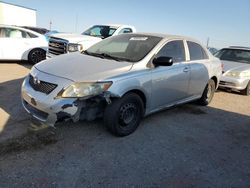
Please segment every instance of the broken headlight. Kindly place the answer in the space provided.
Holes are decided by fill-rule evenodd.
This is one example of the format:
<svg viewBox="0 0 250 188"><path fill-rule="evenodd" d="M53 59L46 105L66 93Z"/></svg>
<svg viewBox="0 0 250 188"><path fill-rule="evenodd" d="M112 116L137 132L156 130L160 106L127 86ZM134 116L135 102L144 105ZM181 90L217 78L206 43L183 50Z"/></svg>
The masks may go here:
<svg viewBox="0 0 250 188"><path fill-rule="evenodd" d="M90 96L94 96L102 93L103 92L108 90L108 89L112 84L112 82L87 83L83 82L77 82L75 83L74 83L68 87L62 92L61 97L66 98L80 98Z"/></svg>

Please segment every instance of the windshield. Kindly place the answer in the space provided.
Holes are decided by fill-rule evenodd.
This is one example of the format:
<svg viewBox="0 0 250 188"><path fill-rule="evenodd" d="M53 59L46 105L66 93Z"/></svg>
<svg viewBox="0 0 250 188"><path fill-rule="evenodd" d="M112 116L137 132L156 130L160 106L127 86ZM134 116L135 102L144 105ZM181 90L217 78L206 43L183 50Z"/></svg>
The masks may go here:
<svg viewBox="0 0 250 188"><path fill-rule="evenodd" d="M100 56L104 58L110 58L122 61L135 62L137 62L144 58L155 46L162 38L160 37L151 36L135 34L124 34L116 36L104 40L94 45L84 52L89 55Z"/></svg>
<svg viewBox="0 0 250 188"><path fill-rule="evenodd" d="M95 37L106 38L113 35L113 33L118 29L115 27L108 26L102 25L96 25L92 27L82 33L84 35L94 36Z"/></svg>
<svg viewBox="0 0 250 188"><path fill-rule="evenodd" d="M250 50L238 49L223 49L219 51L214 55L217 57L222 60L232 61L236 61L237 62L250 64Z"/></svg>

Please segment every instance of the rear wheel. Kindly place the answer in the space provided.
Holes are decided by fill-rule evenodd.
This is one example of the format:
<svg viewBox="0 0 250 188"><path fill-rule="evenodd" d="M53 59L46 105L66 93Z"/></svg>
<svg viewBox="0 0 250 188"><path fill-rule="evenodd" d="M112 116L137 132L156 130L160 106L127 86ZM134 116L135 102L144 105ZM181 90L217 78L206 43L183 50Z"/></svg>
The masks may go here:
<svg viewBox="0 0 250 188"><path fill-rule="evenodd" d="M126 136L130 134L136 130L140 123L144 113L144 107L142 99L136 94L134 93L129 93L119 99L114 100L111 104L107 106L104 112L104 122L106 126L110 132L117 136Z"/></svg>
<svg viewBox="0 0 250 188"><path fill-rule="evenodd" d="M28 61L33 64L35 64L45 59L46 59L46 51L42 49L36 48L38 49L35 49L31 50L29 54L28 55Z"/></svg>
<svg viewBox="0 0 250 188"><path fill-rule="evenodd" d="M250 82L249 80L247 87L243 90L241 90L241 93L244 95L248 95L246 96L250 95Z"/></svg>
<svg viewBox="0 0 250 188"><path fill-rule="evenodd" d="M199 104L206 106L207 105L211 102L215 92L215 84L214 80L210 79L207 84L203 92L202 96L199 100L199 102L198 100Z"/></svg>

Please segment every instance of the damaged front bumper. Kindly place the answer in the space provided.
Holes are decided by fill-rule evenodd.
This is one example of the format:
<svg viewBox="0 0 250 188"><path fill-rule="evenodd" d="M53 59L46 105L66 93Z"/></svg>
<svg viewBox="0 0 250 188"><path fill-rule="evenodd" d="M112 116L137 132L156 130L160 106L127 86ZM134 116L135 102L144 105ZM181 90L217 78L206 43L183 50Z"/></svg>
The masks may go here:
<svg viewBox="0 0 250 188"><path fill-rule="evenodd" d="M82 100L80 99L55 99L55 103L52 105L46 105L46 103L39 101L26 93L22 92L22 98L23 96L22 102L23 106L28 113L34 118L43 124L49 125L50 126L54 126L57 122L67 120L71 120L74 122L81 120L86 120L90 121L103 116L103 112L105 107L110 101L109 95L105 94Z"/></svg>
<svg viewBox="0 0 250 188"><path fill-rule="evenodd" d="M54 91L47 95L38 91L35 91L30 84L29 77L25 79L22 85L22 93L21 91L22 99L22 103L25 110L34 118L43 124L51 126L54 126L57 122L65 120L72 120L74 123L80 120L93 120L97 118L102 116L105 107L110 101L111 96L109 92L106 92L94 97L82 99L80 98L58 98L57 96L60 91L66 85L70 85L71 81L60 78L61 79L55 78L51 78L51 74L48 79L46 76L48 76L43 73L38 73L41 75L31 75L34 76L41 77L46 81L54 80L52 81L58 85L58 86Z"/></svg>
<svg viewBox="0 0 250 188"><path fill-rule="evenodd" d="M77 114L79 108L78 107L76 103L75 104L76 99L56 99L54 104L53 105L40 101L32 96L31 96L24 92L22 92L22 103L24 108L30 115L44 124L46 124L50 126L54 126L57 121L61 119L64 119L69 118L77 121L77 118L74 118Z"/></svg>

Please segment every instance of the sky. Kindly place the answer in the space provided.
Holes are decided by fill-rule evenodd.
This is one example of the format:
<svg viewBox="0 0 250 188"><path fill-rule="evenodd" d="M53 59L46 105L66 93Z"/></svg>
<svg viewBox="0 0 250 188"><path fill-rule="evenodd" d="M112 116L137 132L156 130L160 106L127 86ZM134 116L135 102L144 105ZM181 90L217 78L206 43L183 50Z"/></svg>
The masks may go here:
<svg viewBox="0 0 250 188"><path fill-rule="evenodd" d="M10 3L27 7L37 10L37 26L48 28L51 20L51 26L53 30L81 33L92 25L112 23L113 24L123 24L134 25L138 32L148 32L174 34L187 36L195 38L205 45L209 37L209 46L220 48L234 45L241 46L246 46L250 47L250 0L104 0L87 0L89 1L79 0L64 1L58 0L3 0L3 2Z"/></svg>

